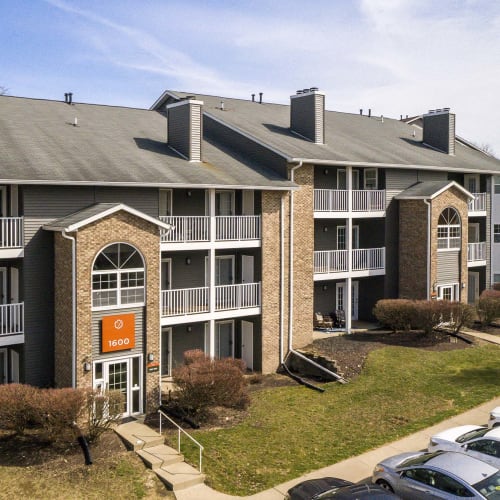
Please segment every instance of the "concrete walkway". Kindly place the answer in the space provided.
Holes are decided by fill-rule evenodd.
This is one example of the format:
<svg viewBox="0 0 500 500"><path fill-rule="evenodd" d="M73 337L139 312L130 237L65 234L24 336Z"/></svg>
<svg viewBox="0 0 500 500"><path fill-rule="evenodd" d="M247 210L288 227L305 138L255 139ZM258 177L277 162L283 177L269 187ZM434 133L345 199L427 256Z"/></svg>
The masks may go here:
<svg viewBox="0 0 500 500"><path fill-rule="evenodd" d="M375 465L384 458L404 452L426 449L431 436L450 427L469 424L486 425L488 421L490 411L495 407L500 406L500 396L480 406L399 440L360 455L309 473L305 475L251 496L242 497L227 495L214 490L203 484L197 485L187 489L175 492L177 500L223 500L244 498L250 500L283 500L284 496L289 488L304 480L318 478L327 476L338 477L355 482L369 480ZM500 344L500 337L478 332L466 331L467 334L492 343Z"/></svg>

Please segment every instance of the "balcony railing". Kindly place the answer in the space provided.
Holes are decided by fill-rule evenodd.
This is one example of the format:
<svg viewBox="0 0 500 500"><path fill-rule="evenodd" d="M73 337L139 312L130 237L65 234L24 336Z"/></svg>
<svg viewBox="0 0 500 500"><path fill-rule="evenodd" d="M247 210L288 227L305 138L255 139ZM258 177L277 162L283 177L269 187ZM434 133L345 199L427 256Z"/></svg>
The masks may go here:
<svg viewBox="0 0 500 500"><path fill-rule="evenodd" d="M261 235L260 226L260 216L256 215L252 216L216 216L216 241L221 241L236 240L240 241L245 240L253 240L260 239Z"/></svg>
<svg viewBox="0 0 500 500"><path fill-rule="evenodd" d="M161 240L163 242L190 242L209 241L209 217L205 216L161 216L160 220L173 226L173 230L162 233Z"/></svg>
<svg viewBox="0 0 500 500"><path fill-rule="evenodd" d="M348 250L330 250L328 251L314 251L314 273L325 273L348 272ZM362 249L352 249L352 271L357 271L383 269L385 268L385 247L380 248Z"/></svg>
<svg viewBox="0 0 500 500"><path fill-rule="evenodd" d="M314 210L318 212L347 212L348 208L348 190L314 189ZM385 210L385 190L352 190L352 211L361 212L368 212L381 211Z"/></svg>
<svg viewBox="0 0 500 500"><path fill-rule="evenodd" d="M23 229L23 217L2 217L0 220L0 248L22 248L24 244Z"/></svg>
<svg viewBox="0 0 500 500"><path fill-rule="evenodd" d="M208 313L210 310L210 287L200 287L198 288L192 288L165 290L161 291L161 308L162 316L177 316L202 313ZM215 311L219 311L259 307L261 302L260 295L261 286L260 283L245 283L247 284L221 285L215 287Z"/></svg>
<svg viewBox="0 0 500 500"><path fill-rule="evenodd" d="M162 300L161 305L162 316L172 316L192 314L203 313L209 311L209 287L200 287L198 288L190 288L167 290L162 290L161 295Z"/></svg>
<svg viewBox="0 0 500 500"><path fill-rule="evenodd" d="M160 220L173 226L173 230L163 232L161 238L161 242L173 242L177 243L198 242L203 242L210 241L210 217L206 216L161 216ZM261 224L259 215L251 216L216 216L216 230L215 241L234 241L257 240L261 238Z"/></svg>
<svg viewBox="0 0 500 500"><path fill-rule="evenodd" d="M8 304L0 305L0 336L7 335L15 335L24 333L24 303L16 303L12 304Z"/></svg>
<svg viewBox="0 0 500 500"><path fill-rule="evenodd" d="M486 242L479 242L475 243L468 243L468 262L481 261L486 260Z"/></svg>
<svg viewBox="0 0 500 500"><path fill-rule="evenodd" d="M216 311L249 308L260 306L260 283L248 283L244 284L226 285L215 286L216 300L216 305L215 307Z"/></svg>
<svg viewBox="0 0 500 500"><path fill-rule="evenodd" d="M469 201L468 204L468 210L469 212L480 211L486 211L486 193L470 193L474 195L475 199Z"/></svg>

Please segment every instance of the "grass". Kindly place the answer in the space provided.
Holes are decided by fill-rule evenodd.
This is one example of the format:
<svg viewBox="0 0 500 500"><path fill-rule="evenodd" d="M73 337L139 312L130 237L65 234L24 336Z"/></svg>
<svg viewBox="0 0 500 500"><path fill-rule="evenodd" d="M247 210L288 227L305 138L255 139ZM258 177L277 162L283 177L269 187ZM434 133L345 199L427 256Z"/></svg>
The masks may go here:
<svg viewBox="0 0 500 500"><path fill-rule="evenodd" d="M343 385L333 383L325 385L326 390L323 394L300 386L277 388L259 391L253 394L249 417L244 422L229 430L210 431L197 431L192 433L205 447L203 462L208 484L219 491L235 495L246 495L255 493L317 469L356 455L426 427L492 399L500 394L500 346L487 346L444 352L433 352L409 348L389 347L372 352L361 375L351 383ZM191 463L198 464L198 451L187 444L184 452Z"/></svg>

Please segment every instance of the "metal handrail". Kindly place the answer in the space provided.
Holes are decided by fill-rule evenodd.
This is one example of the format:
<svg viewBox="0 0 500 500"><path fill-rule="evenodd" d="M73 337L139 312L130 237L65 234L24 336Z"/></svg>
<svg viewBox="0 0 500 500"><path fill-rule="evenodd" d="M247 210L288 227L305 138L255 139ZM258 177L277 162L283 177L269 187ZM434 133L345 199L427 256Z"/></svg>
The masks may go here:
<svg viewBox="0 0 500 500"><path fill-rule="evenodd" d="M160 436L162 433L162 415L166 418L173 424L177 427L178 431L178 448L177 446L178 453L181 453L180 447L181 439L181 431L199 447L199 472L202 473L202 452L204 448L201 444L183 429L173 420L160 409L159 408L158 413L160 413L160 425L159 423L160 431Z"/></svg>

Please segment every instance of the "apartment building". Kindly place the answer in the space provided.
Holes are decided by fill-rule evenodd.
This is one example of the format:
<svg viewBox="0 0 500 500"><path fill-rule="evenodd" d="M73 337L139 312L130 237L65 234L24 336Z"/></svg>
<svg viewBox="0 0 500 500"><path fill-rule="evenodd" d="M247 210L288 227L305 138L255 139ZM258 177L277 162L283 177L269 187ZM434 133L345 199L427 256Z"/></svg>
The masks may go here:
<svg viewBox="0 0 500 500"><path fill-rule="evenodd" d="M500 175L500 162L455 137L453 113L445 109L423 115L420 126L381 117L324 111L324 94L313 88L292 95L290 106L167 91L147 110L77 103L67 93L63 102L0 96L0 260L1 297L0 312L0 383L19 381L44 386L104 387L122 390L126 397L124 415L154 410L162 390L187 349L202 349L213 358L231 356L243 359L250 371L274 372L289 353L311 342L314 311L345 310L347 331L357 319L370 319L374 302L383 297L415 297L474 301L500 271L494 268L494 175Z"/></svg>

